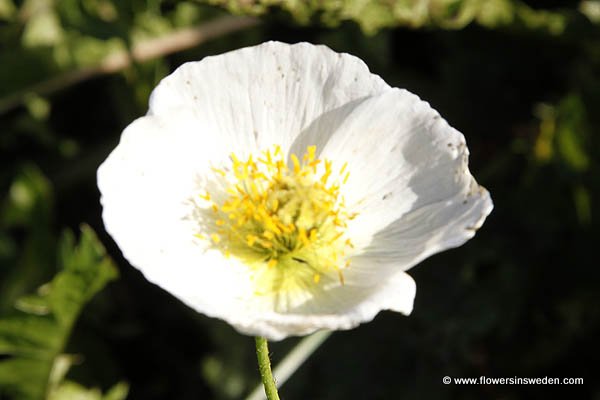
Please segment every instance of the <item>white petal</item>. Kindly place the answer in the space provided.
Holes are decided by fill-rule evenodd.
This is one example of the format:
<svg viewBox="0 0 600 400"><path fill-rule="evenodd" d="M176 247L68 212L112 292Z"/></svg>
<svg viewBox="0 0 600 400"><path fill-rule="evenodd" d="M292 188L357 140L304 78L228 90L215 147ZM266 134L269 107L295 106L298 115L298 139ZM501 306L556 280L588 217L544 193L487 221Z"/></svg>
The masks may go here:
<svg viewBox="0 0 600 400"><path fill-rule="evenodd" d="M307 334L320 329L347 329L372 319L383 308L410 314L416 285L403 271L434 252L459 245L472 236L493 208L487 191L479 188L467 169L467 152L463 136L447 124L429 105L406 91L391 89L357 58L305 43L293 45L271 42L182 66L154 90L148 115L132 123L124 132L120 143L98 171L105 226L132 265L141 270L145 276L199 312L226 320L241 331L277 340L287 336ZM219 165L232 151L241 156L277 144L300 155L308 145L317 144L323 158L349 162L350 180L342 189L351 210L361 213L349 226L349 235L360 251L344 274L346 284L341 286L334 276L306 291L302 297L281 297L257 296L246 267L234 258L227 259L217 250L207 250L194 239L199 224L194 219L192 198L200 193L212 165Z"/></svg>
<svg viewBox="0 0 600 400"><path fill-rule="evenodd" d="M193 240L195 223L184 218L190 212L187 200L197 192L196 181L198 172L207 171L209 159L214 148L219 149L222 143L212 141L211 126L202 126L204 134L198 134L198 122L194 115L181 111L169 116L149 116L138 119L124 131L120 144L98 170L98 184L102 194L103 216L106 228L122 250L125 257L151 281L174 295L196 311L225 320L241 331L275 340L291 335L306 334L321 329L348 329L373 318L383 308L409 313L414 296L414 281L405 274L369 285L355 284L351 274L346 286L335 285L332 290L321 290L317 286L308 301L303 301L281 313L274 311L274 301L256 296L247 269L233 258L227 259L217 251L206 251Z"/></svg>
<svg viewBox="0 0 600 400"><path fill-rule="evenodd" d="M207 171L209 156L220 148L220 144L208 135L202 135L197 132L212 130L209 126L201 126L194 117L181 110L168 116L149 116L138 119L124 131L120 143L98 170L98 184L102 195L103 215L105 226L131 264L141 270L148 279L169 291L199 311L212 315L221 314L230 307L236 296L248 293L250 284L239 277L240 267L231 262L223 266L222 256L216 251L205 253L194 239L196 223L186 217L190 214L190 198L197 194L198 175ZM222 291L223 286L231 288L231 292Z"/></svg>
<svg viewBox="0 0 600 400"><path fill-rule="evenodd" d="M245 48L214 57L207 57L201 61L186 63L162 81L152 94L149 114L158 115L166 114L179 109L190 109L200 120L209 122L218 128L220 136L230 144L230 150L243 157L246 152L279 144L285 153L296 137L318 117L349 102L388 90L389 86L378 76L370 73L367 67L359 58L346 54L339 54L324 46L316 46L306 43L292 45L276 42L268 42L257 46ZM324 140L329 132L322 132Z"/></svg>
<svg viewBox="0 0 600 400"><path fill-rule="evenodd" d="M357 247L370 252L363 257L371 257L385 247L387 256L396 255L396 268L407 269L430 254L451 247L458 246L473 236L493 207L488 193L475 182L468 169L468 152L463 135L452 127L427 103L405 90L395 89L366 99L356 105L348 117L337 123L337 128L322 152L322 157L349 161L350 179L341 189L352 211L360 212L358 217L349 223L349 235Z"/></svg>
<svg viewBox="0 0 600 400"><path fill-rule="evenodd" d="M334 330L342 330L354 328L362 323L371 321L381 310L390 310L400 312L407 315L411 313L416 290L415 282L409 275L401 271L397 271L394 275L374 286L354 286L350 284L338 285L335 289L319 293L319 297L296 308L284 314L272 313L263 313L252 318L247 321L228 321L242 332L252 335L259 335L264 336L271 340L280 340L288 336L309 334L321 329Z"/></svg>

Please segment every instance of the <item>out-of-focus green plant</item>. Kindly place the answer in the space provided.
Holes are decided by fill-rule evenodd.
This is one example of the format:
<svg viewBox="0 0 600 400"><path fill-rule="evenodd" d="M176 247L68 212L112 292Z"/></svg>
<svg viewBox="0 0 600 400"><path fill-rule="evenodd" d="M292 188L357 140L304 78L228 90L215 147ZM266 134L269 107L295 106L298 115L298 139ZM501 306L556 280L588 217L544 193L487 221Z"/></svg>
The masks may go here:
<svg viewBox="0 0 600 400"><path fill-rule="evenodd" d="M150 2L139 0L126 1L108 0L27 0L17 7L11 0L0 0L0 42L3 46L0 50L2 65L0 69L0 114L27 100L31 93L52 92L97 75L119 71L132 65L134 60L138 61L156 58L164 62L159 56L174 51L180 46L177 35L191 35L186 29L196 28L209 17L224 14L217 9L203 6L191 1L179 1L174 3L167 0L158 0ZM212 27L194 40L183 37L184 49L188 42L197 42L223 30L236 29L235 22L227 21L219 27ZM153 43L151 39L162 38L175 34L174 42ZM12 71L20 71L16 76Z"/></svg>
<svg viewBox="0 0 600 400"><path fill-rule="evenodd" d="M439 27L445 29L460 29L473 22L492 28L504 26L521 26L531 29L542 30L552 34L560 34L564 29L567 22L567 14L542 10L535 10L520 1L510 0L421 0L411 1L403 0L383 1L379 0L319 1L275 0L252 1L238 0L209 0L210 3L223 6L235 13L259 15L266 13L271 7L277 7L287 11L300 23L306 23L316 16L324 23L330 26L337 26L341 21L352 20L358 23L365 32L372 34L383 28L401 26L416 28L425 27Z"/></svg>
<svg viewBox="0 0 600 400"><path fill-rule="evenodd" d="M579 94L569 94L556 105L542 104L537 106L537 115L540 120L538 137L533 148L534 158L541 164L547 164L551 162L569 172L568 181L571 188L574 207L579 221L583 224L589 224L592 216L591 201L591 191L585 183L585 175L589 173L592 164L592 160L595 155L592 140L593 135L585 103Z"/></svg>
<svg viewBox="0 0 600 400"><path fill-rule="evenodd" d="M534 153L537 160L541 162L546 162L556 158L566 165L569 169L579 172L587 170L590 164L589 145L591 134L584 104L580 96L572 94L563 99L557 106L542 104L538 106L537 113L540 119L540 133L535 144Z"/></svg>
<svg viewBox="0 0 600 400"><path fill-rule="evenodd" d="M52 272L52 261L47 257L47 253L54 253L55 241L51 227L53 218L54 194L52 185L47 178L35 164L28 162L16 167L11 171L6 169L5 173L13 172L12 182L8 186L7 192L0 205L0 311L4 311L12 305L16 299L31 289L32 282L43 282L51 277ZM10 233L15 231L21 232L20 240ZM5 138L10 134L5 132Z"/></svg>
<svg viewBox="0 0 600 400"><path fill-rule="evenodd" d="M96 389L89 390L64 378L69 369L78 359L77 355L63 354L76 319L87 302L109 282L117 277L117 271L112 262L107 256L103 247L89 227L83 225L80 243L75 247L74 236L69 232L65 233L59 245L58 263L63 268L51 282L39 288L38 293L20 298L15 305L17 312L0 320L0 394L23 400L37 400L41 399L62 400L77 398L113 400L124 399L127 393L126 385L120 383L104 396Z"/></svg>

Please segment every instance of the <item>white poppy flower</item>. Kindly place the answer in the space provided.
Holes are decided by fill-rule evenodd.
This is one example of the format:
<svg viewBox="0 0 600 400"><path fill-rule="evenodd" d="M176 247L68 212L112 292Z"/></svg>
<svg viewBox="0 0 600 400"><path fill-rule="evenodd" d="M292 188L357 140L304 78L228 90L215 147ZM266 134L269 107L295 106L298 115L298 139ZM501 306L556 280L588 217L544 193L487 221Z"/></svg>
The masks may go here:
<svg viewBox="0 0 600 400"><path fill-rule="evenodd" d="M152 94L148 113L125 128L119 144L97 171L105 226L127 258L150 281L162 287L199 312L225 320L241 332L277 340L293 335L304 335L320 329L348 329L373 318L382 309L409 314L412 310L416 284L405 271L434 253L460 245L473 236L493 208L488 192L477 184L467 168L468 152L463 135L453 128L427 103L405 90L390 87L358 58L306 43L292 45L270 42L185 64L163 80Z"/></svg>

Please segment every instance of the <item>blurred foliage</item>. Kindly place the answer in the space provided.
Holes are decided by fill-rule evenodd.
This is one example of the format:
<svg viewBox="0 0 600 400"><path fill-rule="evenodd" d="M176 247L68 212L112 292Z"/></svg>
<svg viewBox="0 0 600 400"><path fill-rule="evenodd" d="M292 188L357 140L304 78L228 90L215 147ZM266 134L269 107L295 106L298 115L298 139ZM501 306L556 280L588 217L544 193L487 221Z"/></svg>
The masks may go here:
<svg viewBox="0 0 600 400"><path fill-rule="evenodd" d="M426 27L438 27L446 29L460 29L473 22L487 27L494 28L510 25L521 26L530 29L540 29L552 34L560 34L565 28L569 13L533 9L521 1L509 0L418 0L408 1L404 0L390 1L375 0L325 1L273 0L258 1L236 0L208 0L213 4L224 6L235 13L258 15L268 12L270 8L277 7L287 11L300 23L308 23L315 15L327 26L338 26L342 21L351 20L357 22L365 32L372 34L383 28L402 26L415 28Z"/></svg>
<svg viewBox="0 0 600 400"><path fill-rule="evenodd" d="M35 102L30 105L43 117L43 100L35 96L35 92L59 89L79 79L77 73L65 76L59 73L77 71L84 76L102 72L92 69L115 60L115 56L125 54L139 44L186 27L195 26L202 20L218 14L215 10L201 9L189 1L171 2L159 0L147 1L143 0L121 1L97 0L25 0L17 10L12 0L1 0L0 7L0 37L3 46L2 51L9 57L3 57L0 72L0 97L0 111L6 111L32 94ZM35 84L39 85L30 93L29 88ZM149 93L149 88L144 94L145 99ZM21 71L16 76L13 71ZM9 96L17 94L16 98Z"/></svg>
<svg viewBox="0 0 600 400"><path fill-rule="evenodd" d="M476 237L461 248L432 257L410 272L419 285L414 313L408 318L389 312L352 331L335 333L282 389L285 399L495 399L548 398L564 390L571 398L600 399L600 386L593 372L600 361L596 340L600 329L597 252L600 224L597 211L600 193L600 1L532 0L327 1L235 0L0 0L0 316L0 399L37 399L48 383L50 398L122 399L130 386L129 399L238 399L249 393L258 382L252 339L235 333L227 324L200 316L144 279L138 271L129 266L102 227L95 170L119 140L121 129L146 112L148 95L159 80L184 62L269 40L310 41L359 56L391 85L407 88L427 100L468 138L473 175L492 193L496 208ZM440 383L444 376L501 377L585 377L584 386L448 386ZM115 273L90 230L85 228L78 247L69 234L59 239L61 230L75 230L83 222L91 224L121 269L121 279L100 290ZM292 339L271 346L276 364L297 341ZM181 45L180 33L204 27L201 35ZM228 16L227 12L260 17L260 24ZM147 56L142 63L128 57L140 51ZM15 329L8 321L32 326Z"/></svg>
<svg viewBox="0 0 600 400"><path fill-rule="evenodd" d="M111 280L116 279L117 271L93 232L89 227L83 226L80 244L75 248L73 235L67 232L60 241L57 264L63 268L50 283L40 287L35 294L22 297L15 303L16 312L0 320L0 394L26 400L33 400L45 398L56 400L79 398L105 400L118 400L126 398L127 390L123 384L117 386L104 397L96 390L89 390L73 382L65 381L64 377L71 365L77 362L77 356L63 353L74 323L85 304Z"/></svg>

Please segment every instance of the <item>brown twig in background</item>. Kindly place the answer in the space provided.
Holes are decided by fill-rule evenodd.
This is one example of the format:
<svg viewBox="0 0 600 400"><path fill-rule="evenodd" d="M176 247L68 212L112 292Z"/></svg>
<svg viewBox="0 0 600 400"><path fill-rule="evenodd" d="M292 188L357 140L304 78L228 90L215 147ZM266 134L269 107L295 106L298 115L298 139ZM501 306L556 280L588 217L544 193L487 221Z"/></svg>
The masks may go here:
<svg viewBox="0 0 600 400"><path fill-rule="evenodd" d="M45 95L99 75L114 73L126 68L134 62L141 62L160 57L194 47L211 39L233 32L258 25L259 19L247 17L234 17L228 16L211 21L197 27L182 29L167 35L141 42L133 47L130 52L119 52L109 55L97 66L66 72L57 76L24 89L0 99L0 114L5 113L18 106L23 102L27 95L33 93L41 95Z"/></svg>

